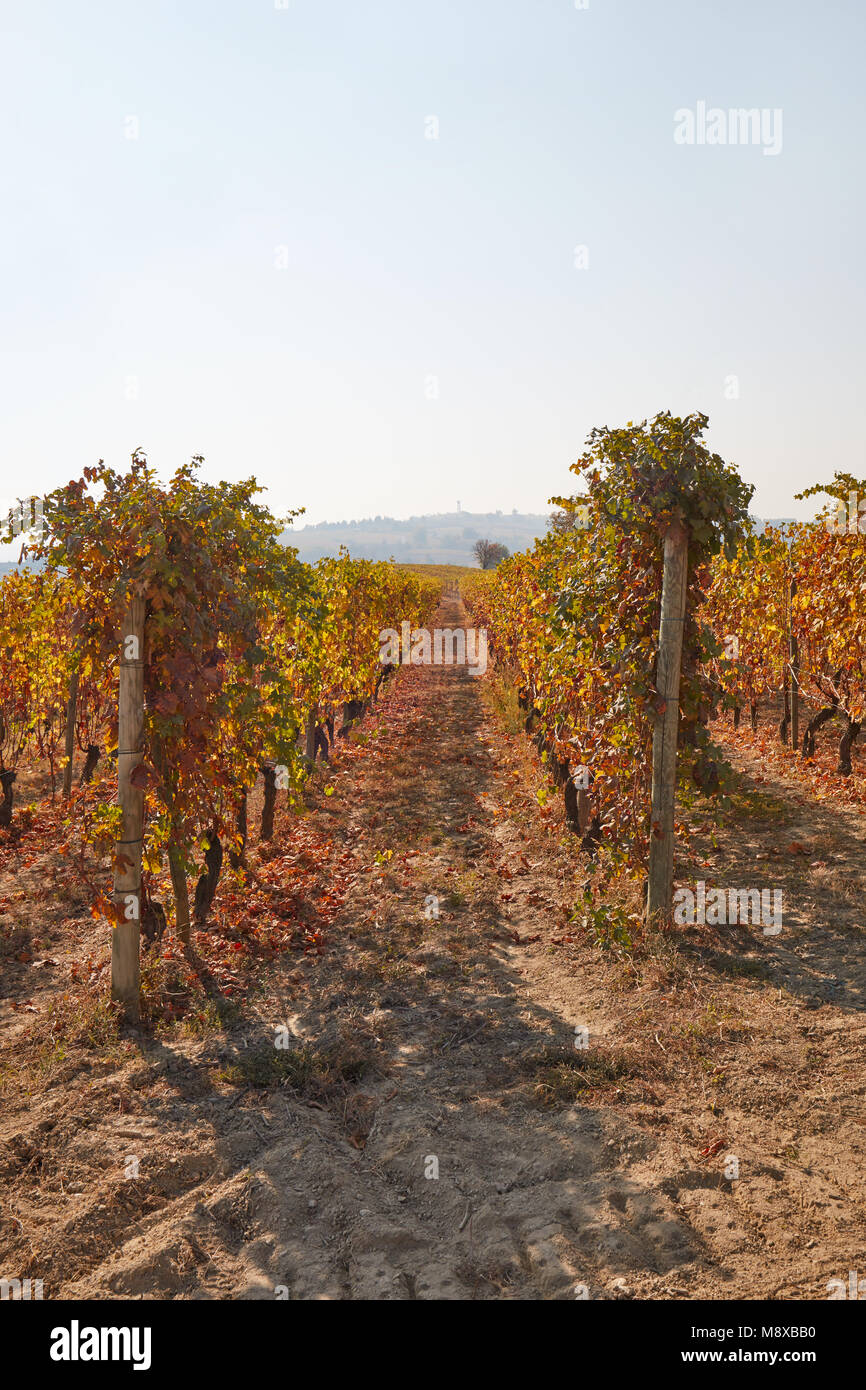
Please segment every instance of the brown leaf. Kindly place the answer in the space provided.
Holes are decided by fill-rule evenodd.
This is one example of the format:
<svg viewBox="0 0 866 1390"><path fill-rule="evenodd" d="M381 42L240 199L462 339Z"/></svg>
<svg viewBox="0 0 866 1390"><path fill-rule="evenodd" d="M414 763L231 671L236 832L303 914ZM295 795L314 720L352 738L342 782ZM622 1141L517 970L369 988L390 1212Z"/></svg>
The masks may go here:
<svg viewBox="0 0 866 1390"><path fill-rule="evenodd" d="M149 786L158 785L160 779L156 771L150 764L142 762L134 767L129 778L130 784L137 789L145 789Z"/></svg>

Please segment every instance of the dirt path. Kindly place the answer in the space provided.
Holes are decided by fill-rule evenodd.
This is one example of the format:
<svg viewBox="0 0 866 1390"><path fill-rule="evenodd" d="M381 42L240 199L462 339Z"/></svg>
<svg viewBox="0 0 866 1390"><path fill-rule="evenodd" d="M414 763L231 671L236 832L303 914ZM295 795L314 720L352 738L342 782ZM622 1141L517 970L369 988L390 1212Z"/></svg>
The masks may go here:
<svg viewBox="0 0 866 1390"><path fill-rule="evenodd" d="M631 956L598 949L568 918L586 868L558 813L538 806L541 773L524 738L506 738L490 716L480 680L457 668L408 669L337 765L311 819L335 835L331 876L343 886L326 953L275 967L236 1025L205 1041L175 1037L136 1046L132 1057L71 1089L50 1086L3 1125L0 1171L10 1179L5 1264L45 1279L47 1296L340 1299L591 1298L826 1298L826 1282L864 1263L863 825L828 823L826 810L794 806L789 789L773 787L780 809L759 800L747 819L695 842L693 869L709 878L722 861L732 884L775 845L804 840L819 852L777 857L789 875L790 927L773 940L738 927L684 932L676 947L662 939ZM831 843L844 864L810 866ZM453 604L440 615L445 626L460 615ZM724 1176L734 1157L740 1178Z"/></svg>

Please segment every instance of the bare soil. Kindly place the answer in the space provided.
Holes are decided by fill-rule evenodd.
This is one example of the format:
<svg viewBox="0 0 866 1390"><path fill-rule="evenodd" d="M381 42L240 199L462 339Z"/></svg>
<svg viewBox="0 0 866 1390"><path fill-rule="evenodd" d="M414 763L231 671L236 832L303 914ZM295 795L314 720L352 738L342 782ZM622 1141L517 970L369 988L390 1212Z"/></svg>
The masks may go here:
<svg viewBox="0 0 866 1390"><path fill-rule="evenodd" d="M742 778L734 810L719 817L700 804L691 809L692 843L678 865L679 881L784 889L784 931L770 938L757 927L684 927L625 947L601 943L573 915L588 863L553 798L546 804L536 751L522 733L507 733L489 695L490 681L454 667L408 668L310 790L310 812L300 824L281 810L275 844L257 850L276 899L294 892L279 858L302 835L312 876L294 946L263 961L198 1031L187 1020L119 1035L97 1006L75 1027L45 1032L75 973L104 1001L107 940L50 852L28 864L25 835L0 876L0 927L6 925L0 1006L0 1276L43 1278L46 1297L226 1299L554 1299L586 1294L592 1299L826 1299L827 1282L863 1265L865 1244L864 818L859 806L819 803L802 780L772 769L753 742L724 734ZM462 612L452 601L441 617L450 626Z"/></svg>

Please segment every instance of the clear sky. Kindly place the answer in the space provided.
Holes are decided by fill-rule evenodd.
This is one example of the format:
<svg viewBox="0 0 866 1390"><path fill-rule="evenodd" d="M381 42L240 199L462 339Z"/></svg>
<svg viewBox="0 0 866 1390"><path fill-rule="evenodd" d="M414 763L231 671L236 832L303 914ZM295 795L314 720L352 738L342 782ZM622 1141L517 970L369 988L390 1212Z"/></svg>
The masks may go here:
<svg viewBox="0 0 866 1390"><path fill-rule="evenodd" d="M538 511L574 481L568 470L590 428L669 410L710 414L710 443L758 486L753 509L762 516L812 514L790 494L838 467L866 475L858 411L864 383L864 6L860 0L590 0L586 9L564 0L287 0L80 0L3 1L0 64L2 123L0 503L57 486L100 457L121 467L139 445L164 475L195 452L206 455L208 477L258 476L275 511L305 505L309 521L467 509ZM782 152L766 155L761 144L676 144L675 111L706 107L782 109Z"/></svg>

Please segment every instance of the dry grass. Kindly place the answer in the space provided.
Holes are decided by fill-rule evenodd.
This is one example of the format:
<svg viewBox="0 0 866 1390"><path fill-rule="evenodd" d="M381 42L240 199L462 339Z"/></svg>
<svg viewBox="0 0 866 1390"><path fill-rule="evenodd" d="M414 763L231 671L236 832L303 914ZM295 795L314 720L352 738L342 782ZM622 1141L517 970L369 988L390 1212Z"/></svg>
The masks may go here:
<svg viewBox="0 0 866 1390"><path fill-rule="evenodd" d="M506 667L498 667L491 672L485 691L492 714L508 736L517 736L523 733L526 717L518 702L518 692L513 674Z"/></svg>

